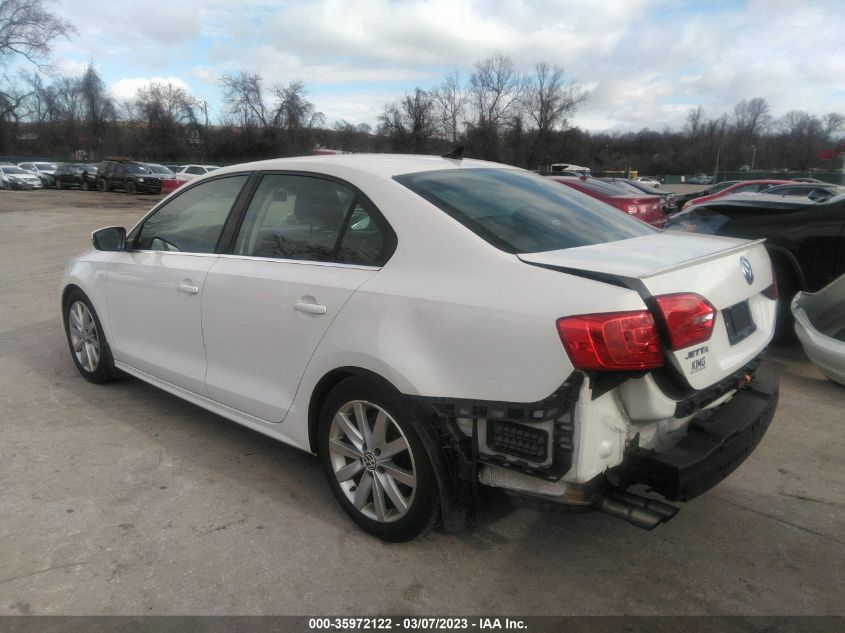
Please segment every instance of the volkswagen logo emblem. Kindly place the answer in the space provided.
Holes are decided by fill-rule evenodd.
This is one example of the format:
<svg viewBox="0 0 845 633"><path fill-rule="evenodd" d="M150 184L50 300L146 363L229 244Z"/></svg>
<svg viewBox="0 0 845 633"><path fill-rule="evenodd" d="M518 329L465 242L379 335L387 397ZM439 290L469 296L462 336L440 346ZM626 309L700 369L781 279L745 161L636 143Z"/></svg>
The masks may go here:
<svg viewBox="0 0 845 633"><path fill-rule="evenodd" d="M754 280L754 276L752 267L750 262L746 257L742 256L740 259L740 266L745 279L749 285L753 284Z"/></svg>

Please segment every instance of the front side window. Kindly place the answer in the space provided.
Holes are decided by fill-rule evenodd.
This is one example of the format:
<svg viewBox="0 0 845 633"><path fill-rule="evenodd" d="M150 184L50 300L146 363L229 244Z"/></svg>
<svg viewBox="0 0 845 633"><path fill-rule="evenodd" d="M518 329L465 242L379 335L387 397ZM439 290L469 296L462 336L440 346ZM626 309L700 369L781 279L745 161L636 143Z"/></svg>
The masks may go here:
<svg viewBox="0 0 845 633"><path fill-rule="evenodd" d="M199 167L191 166L193 167L188 167L185 171L190 174L195 175L203 175L207 172L205 170Z"/></svg>
<svg viewBox="0 0 845 633"><path fill-rule="evenodd" d="M557 250L625 239L654 233L655 229L595 199L552 180L518 170L481 168L481 169L442 170L408 174L393 178L454 218L489 243L509 253L524 253Z"/></svg>
<svg viewBox="0 0 845 633"><path fill-rule="evenodd" d="M247 256L377 266L383 265L395 248L395 236L380 213L368 201L347 185L317 177L283 174L268 174L262 178L244 218L241 230L235 243L234 254Z"/></svg>
<svg viewBox="0 0 845 633"><path fill-rule="evenodd" d="M136 240L136 247L142 250L172 251L198 253L213 253L229 213L239 193L247 180L248 175L237 175L209 181L185 191L167 203L145 221Z"/></svg>

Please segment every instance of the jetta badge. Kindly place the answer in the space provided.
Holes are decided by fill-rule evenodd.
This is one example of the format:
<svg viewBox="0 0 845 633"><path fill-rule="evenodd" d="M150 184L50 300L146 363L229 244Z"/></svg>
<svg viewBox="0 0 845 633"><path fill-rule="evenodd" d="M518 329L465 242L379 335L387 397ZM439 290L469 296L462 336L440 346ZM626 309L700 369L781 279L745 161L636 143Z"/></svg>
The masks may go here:
<svg viewBox="0 0 845 633"><path fill-rule="evenodd" d="M749 285L753 284L754 278L753 270L751 264L747 258L741 255L740 260L740 266L745 279Z"/></svg>

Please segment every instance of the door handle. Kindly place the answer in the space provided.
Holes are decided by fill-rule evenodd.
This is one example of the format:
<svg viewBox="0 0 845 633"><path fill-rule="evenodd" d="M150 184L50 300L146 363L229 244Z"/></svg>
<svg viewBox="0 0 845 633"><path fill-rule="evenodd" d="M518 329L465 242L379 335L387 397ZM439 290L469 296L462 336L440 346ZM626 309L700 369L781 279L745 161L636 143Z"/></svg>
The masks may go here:
<svg viewBox="0 0 845 633"><path fill-rule="evenodd" d="M299 312L318 315L322 315L327 313L327 307L324 305L312 303L300 302L296 302L294 305L294 309Z"/></svg>
<svg viewBox="0 0 845 633"><path fill-rule="evenodd" d="M178 290L186 294L191 294L191 295L199 293L199 287L188 283L182 283L178 285Z"/></svg>

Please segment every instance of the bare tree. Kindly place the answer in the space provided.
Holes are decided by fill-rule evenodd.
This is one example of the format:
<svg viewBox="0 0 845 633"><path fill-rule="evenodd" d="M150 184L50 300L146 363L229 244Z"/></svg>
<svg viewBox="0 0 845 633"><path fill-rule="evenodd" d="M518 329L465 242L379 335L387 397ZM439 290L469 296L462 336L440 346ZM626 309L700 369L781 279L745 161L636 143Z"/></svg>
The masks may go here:
<svg viewBox="0 0 845 633"><path fill-rule="evenodd" d="M765 99L757 97L748 101L744 100L740 102L734 107L734 114L737 133L740 140L751 140L756 136L766 131L772 123L769 106Z"/></svg>
<svg viewBox="0 0 845 633"><path fill-rule="evenodd" d="M434 102L432 94L420 88L416 88L413 94L406 94L398 104L388 104L379 119L380 123L379 131L389 137L396 151L408 151L414 153L427 152L429 141L434 134Z"/></svg>
<svg viewBox="0 0 845 633"><path fill-rule="evenodd" d="M524 86L524 79L515 69L512 61L509 57L501 55L494 55L475 64L476 70L470 77L470 95L480 123L487 124L499 129L516 115L520 107L520 101Z"/></svg>
<svg viewBox="0 0 845 633"><path fill-rule="evenodd" d="M46 69L52 42L59 37L68 37L76 28L68 22L61 19L46 9L43 0L0 0L0 58L17 55L21 55L40 69Z"/></svg>
<svg viewBox="0 0 845 633"><path fill-rule="evenodd" d="M845 124L845 116L839 113L831 112L823 116L821 122L825 137L830 138L834 136Z"/></svg>
<svg viewBox="0 0 845 633"><path fill-rule="evenodd" d="M305 98L306 92L305 85L300 81L294 81L285 86L278 84L273 88L273 93L277 100L272 124L282 127L288 131L293 132L303 129L309 129L326 124L324 114L317 111L315 105Z"/></svg>
<svg viewBox="0 0 845 633"><path fill-rule="evenodd" d="M698 107L689 109L686 119L685 131L691 143L695 143L695 142L701 134L704 123L704 108L699 105Z"/></svg>
<svg viewBox="0 0 845 633"><path fill-rule="evenodd" d="M526 95L525 102L527 115L533 122L538 132L543 135L551 131L565 126L569 117L586 97L585 91L579 86L571 82L565 82L563 70L556 66L552 68L545 62L540 62L535 67L535 74L526 82Z"/></svg>
<svg viewBox="0 0 845 633"><path fill-rule="evenodd" d="M441 127L443 135L454 143L458 141L468 99L468 95L461 85L459 73L456 71L449 74L446 78L432 93L434 99L437 119Z"/></svg>
<svg viewBox="0 0 845 633"><path fill-rule="evenodd" d="M252 73L242 70L234 74L226 74L220 79L224 92L223 100L227 107L229 114L236 116L238 121L244 126L255 124L265 127L268 125L269 116L264 102L263 89L263 77L258 73Z"/></svg>

